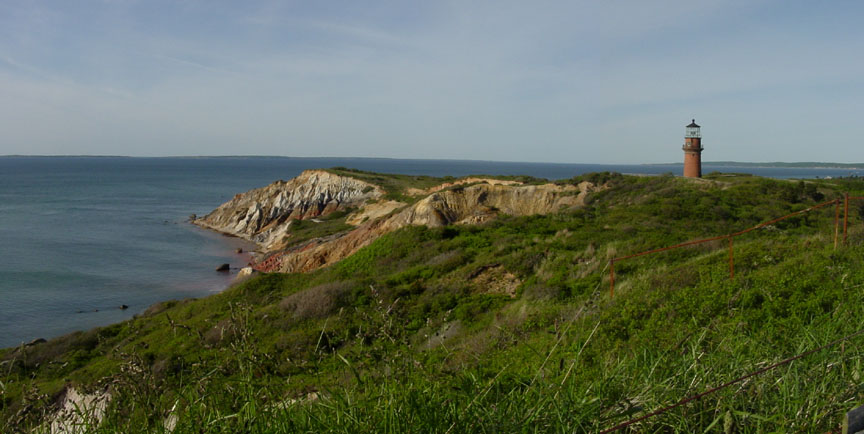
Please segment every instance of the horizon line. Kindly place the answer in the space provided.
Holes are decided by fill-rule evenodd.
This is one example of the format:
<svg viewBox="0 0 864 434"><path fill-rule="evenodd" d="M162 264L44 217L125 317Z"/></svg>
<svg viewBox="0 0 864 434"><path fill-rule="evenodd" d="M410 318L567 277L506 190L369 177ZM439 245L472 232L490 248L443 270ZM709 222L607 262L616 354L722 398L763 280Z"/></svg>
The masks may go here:
<svg viewBox="0 0 864 434"><path fill-rule="evenodd" d="M298 156L268 155L175 155L153 156L70 154L33 155L23 154L0 154L0 158L117 158L140 159L208 159L241 158L282 159L335 159L358 160L392 160L421 161L462 161L500 163L547 164L558 165L618 165L641 166L682 166L683 162L635 163L569 163L538 161L490 160L463 158L416 158L394 157L363 157L351 156L347 157L319 156L308 157ZM723 160L719 161L703 161L701 165L726 165L733 166L737 164L752 165L764 164L769 165L799 165L810 164L816 166L831 166L839 168L853 168L857 166L864 167L864 162L858 163L850 163L807 161L744 161Z"/></svg>

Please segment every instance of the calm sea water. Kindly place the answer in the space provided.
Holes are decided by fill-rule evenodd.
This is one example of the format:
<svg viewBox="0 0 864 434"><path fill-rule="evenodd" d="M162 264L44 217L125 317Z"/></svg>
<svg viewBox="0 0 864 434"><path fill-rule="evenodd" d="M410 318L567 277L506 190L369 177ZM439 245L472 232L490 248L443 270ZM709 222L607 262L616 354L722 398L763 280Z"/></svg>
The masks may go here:
<svg viewBox="0 0 864 434"><path fill-rule="evenodd" d="M234 253L239 246L247 250L251 247L240 240L204 231L185 222L190 214L205 214L238 193L297 175L304 169L341 166L388 173L461 176L470 174L529 175L557 180L592 171L653 174L681 171L681 166L589 165L466 161L317 158L176 158L0 157L0 347L12 346L41 337L46 338L127 319L157 301L202 296L225 289L232 277L214 271L216 266L227 262L238 268L248 262L248 256ZM745 172L780 178L806 178L850 175L853 171L836 169L748 169L706 166L704 171ZM119 305L129 305L129 310L119 310Z"/></svg>

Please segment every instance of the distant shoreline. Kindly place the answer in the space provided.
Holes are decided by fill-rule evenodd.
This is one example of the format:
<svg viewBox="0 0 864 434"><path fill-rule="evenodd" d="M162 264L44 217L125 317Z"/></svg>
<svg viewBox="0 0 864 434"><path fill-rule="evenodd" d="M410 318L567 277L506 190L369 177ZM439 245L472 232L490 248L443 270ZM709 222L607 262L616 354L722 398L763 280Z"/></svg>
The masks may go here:
<svg viewBox="0 0 864 434"><path fill-rule="evenodd" d="M710 161L706 162L702 161L702 166L709 166L744 167L747 168L801 168L824 169L846 169L859 170L864 169L864 163L843 163L821 162L745 162L723 161ZM683 166L683 163L663 163L661 164L644 164L648 166Z"/></svg>
<svg viewBox="0 0 864 434"><path fill-rule="evenodd" d="M327 159L366 160L394 160L417 161L449 161L472 162L543 164L552 164L569 165L574 164L597 165L646 166L652 167L665 166L679 167L684 165L680 162L658 163L572 163L529 161L509 161L441 158L404 158L382 157L329 157L325 156L313 157L286 156L246 155L182 156L134 156L112 155L30 155L10 154L8 155L0 155L1 158L95 158L140 159L275 159L293 159L304 160ZM864 163L806 162L749 162L727 161L702 161L703 166L718 166L752 168L797 168L820 169L841 169L864 170Z"/></svg>

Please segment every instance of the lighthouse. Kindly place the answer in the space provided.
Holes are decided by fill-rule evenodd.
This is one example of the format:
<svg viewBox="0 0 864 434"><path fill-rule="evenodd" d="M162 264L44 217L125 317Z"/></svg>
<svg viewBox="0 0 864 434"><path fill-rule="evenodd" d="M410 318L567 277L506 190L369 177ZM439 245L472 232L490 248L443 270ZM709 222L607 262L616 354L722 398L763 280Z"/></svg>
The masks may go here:
<svg viewBox="0 0 864 434"><path fill-rule="evenodd" d="M684 169L683 176L686 177L700 178L702 174L701 167L701 153L703 149L701 142L701 135L700 126L695 123L695 118L691 123L685 127L685 143L682 148L684 152Z"/></svg>

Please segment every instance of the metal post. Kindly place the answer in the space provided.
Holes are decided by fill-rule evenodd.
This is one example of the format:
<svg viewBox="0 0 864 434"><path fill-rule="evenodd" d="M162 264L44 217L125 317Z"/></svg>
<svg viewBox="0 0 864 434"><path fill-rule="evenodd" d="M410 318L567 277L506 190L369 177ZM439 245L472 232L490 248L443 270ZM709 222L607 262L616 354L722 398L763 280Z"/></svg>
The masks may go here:
<svg viewBox="0 0 864 434"><path fill-rule="evenodd" d="M733 235L728 238L729 242L729 262L730 276L730 280L734 280L734 266L733 245Z"/></svg>
<svg viewBox="0 0 864 434"><path fill-rule="evenodd" d="M614 259L610 259L610 298L614 298L614 283L615 279L614 270Z"/></svg>
<svg viewBox="0 0 864 434"><path fill-rule="evenodd" d="M836 250L838 244L839 228L839 215L840 203L840 199L835 199L835 215L834 224L835 228L834 239L834 249Z"/></svg>
<svg viewBox="0 0 864 434"><path fill-rule="evenodd" d="M849 200L849 196L848 191L845 195L844 216L844 223L843 232L844 236L843 240L845 245L847 242L848 233L847 229L848 225L848 216Z"/></svg>

